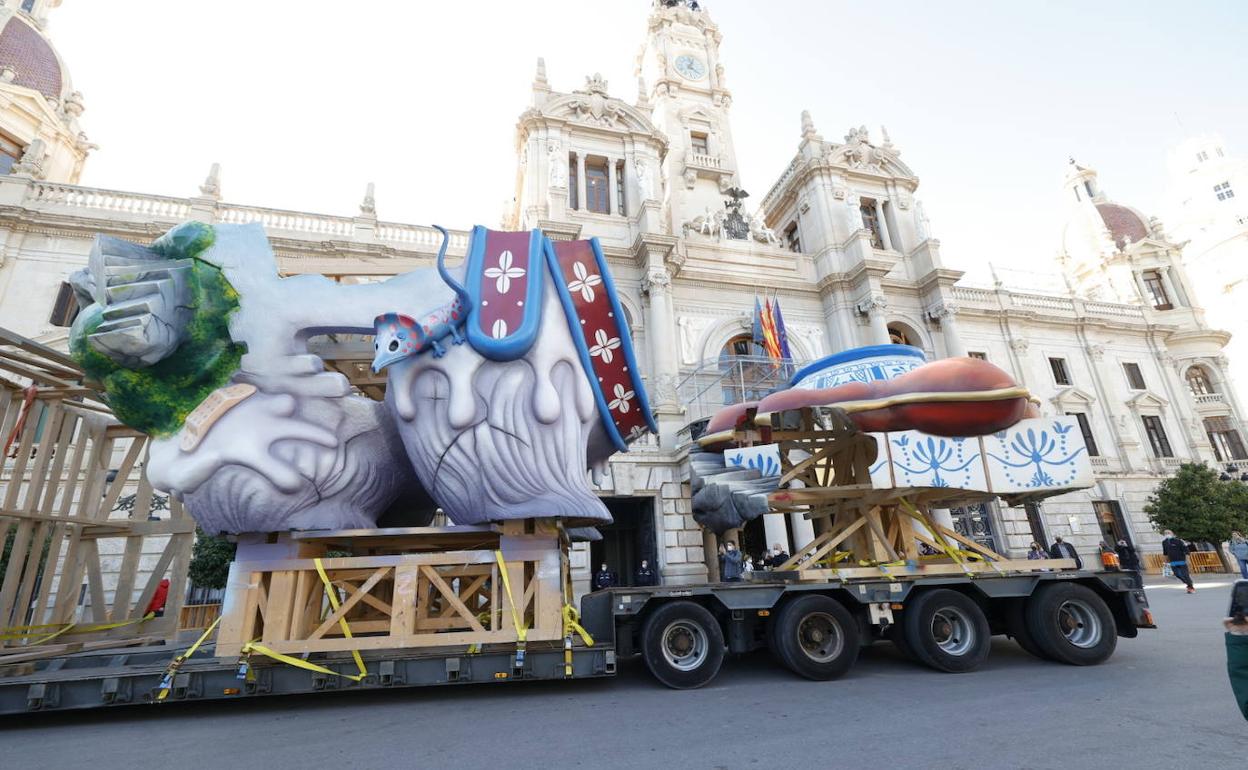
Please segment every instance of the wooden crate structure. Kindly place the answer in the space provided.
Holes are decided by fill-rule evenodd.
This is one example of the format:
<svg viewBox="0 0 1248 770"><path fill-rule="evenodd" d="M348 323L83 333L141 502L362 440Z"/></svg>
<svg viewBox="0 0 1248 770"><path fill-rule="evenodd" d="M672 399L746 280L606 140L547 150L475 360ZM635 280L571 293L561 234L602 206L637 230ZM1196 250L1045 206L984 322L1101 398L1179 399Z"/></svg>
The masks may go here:
<svg viewBox="0 0 1248 770"><path fill-rule="evenodd" d="M873 436L859 432L839 410L807 408L775 415L769 440L778 443L781 465L780 490L770 495L770 510L777 513L800 513L812 520L816 534L812 542L794 550L793 556L776 571L797 571L803 580L1015 572L1075 568L1073 559L1012 560L938 523L930 509L991 499L993 495L948 488L879 488L871 481L871 469L879 450ZM756 430L739 433L738 441L747 445L761 438ZM921 554L920 544L928 546L935 554Z"/></svg>
<svg viewBox="0 0 1248 770"><path fill-rule="evenodd" d="M485 527L436 527L296 533L269 544L241 544L226 588L216 650L219 657L237 657L248 642L257 642L278 653L294 654L517 643L515 620L518 616L529 642L553 642L564 638L563 605L570 595L566 536L555 521L526 520ZM340 607L335 612L326 591L334 591ZM340 620L346 621L351 637L347 638ZM351 556L328 555L348 549ZM326 578L317 570L318 557Z"/></svg>
<svg viewBox="0 0 1248 770"><path fill-rule="evenodd" d="M40 654L59 654L93 642L141 637L151 641L174 638L194 536L194 523L175 499L152 521L154 493L142 470L148 438L114 419L97 391L82 384L82 373L70 357L0 328L0 441L9 444L0 463L0 543L8 543L9 557L0 579L0 630L43 625L51 632L72 622L77 626L37 647ZM163 577L171 581L164 617L103 629L91 629L140 619ZM46 634L13 637L0 639L0 665L20 649L23 660L35 653L25 649ZM102 567L101 540L122 539L114 580ZM141 564L151 538L164 544L154 564ZM90 607L78 618L83 586Z"/></svg>

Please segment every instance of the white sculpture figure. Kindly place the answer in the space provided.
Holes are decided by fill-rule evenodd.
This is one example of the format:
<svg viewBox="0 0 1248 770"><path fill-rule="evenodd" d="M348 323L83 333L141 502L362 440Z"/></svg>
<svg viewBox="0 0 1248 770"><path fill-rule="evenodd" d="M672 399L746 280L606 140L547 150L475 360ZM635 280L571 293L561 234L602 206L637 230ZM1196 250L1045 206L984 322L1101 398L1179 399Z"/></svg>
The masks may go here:
<svg viewBox="0 0 1248 770"><path fill-rule="evenodd" d="M635 158L633 162L634 172L640 201L654 200L653 176L648 164L643 158Z"/></svg>
<svg viewBox="0 0 1248 770"><path fill-rule="evenodd" d="M552 142L547 145L548 184L552 188L564 189L568 186L568 159L562 155L560 142Z"/></svg>
<svg viewBox="0 0 1248 770"><path fill-rule="evenodd" d="M586 240L549 247L567 265L568 275L553 280L547 240L539 233L474 232L468 263L454 275L442 263L447 236L436 269L417 270L376 284L340 285L316 274L281 278L261 226L186 224L165 235L149 248L100 236L88 270L72 277L76 290L91 297L71 331L71 350L92 377L104 383L118 418L153 435L147 471L153 486L181 498L205 531L251 532L373 526L384 512L408 514L396 523L423 524L438 506L458 524L540 516L609 522L609 513L588 488L586 473L654 424L627 338L600 248ZM353 394L347 380L309 351L308 338L325 333L372 334L376 318L398 313L441 320L446 329L430 325L404 361L395 361L384 405ZM466 330L468 344L449 344L463 338L464 310L506 309L499 296L521 288L529 303L511 329L501 318ZM563 260L567 248L582 249L574 260Z"/></svg>
<svg viewBox="0 0 1248 770"><path fill-rule="evenodd" d="M779 245L779 240L773 230L765 225L760 215L756 213L751 216L749 223L751 234L755 240L772 245Z"/></svg>
<svg viewBox="0 0 1248 770"><path fill-rule="evenodd" d="M715 212L711 206L707 204L704 213L682 223L682 233L687 234L691 231L716 238L720 233L722 228L722 212Z"/></svg>

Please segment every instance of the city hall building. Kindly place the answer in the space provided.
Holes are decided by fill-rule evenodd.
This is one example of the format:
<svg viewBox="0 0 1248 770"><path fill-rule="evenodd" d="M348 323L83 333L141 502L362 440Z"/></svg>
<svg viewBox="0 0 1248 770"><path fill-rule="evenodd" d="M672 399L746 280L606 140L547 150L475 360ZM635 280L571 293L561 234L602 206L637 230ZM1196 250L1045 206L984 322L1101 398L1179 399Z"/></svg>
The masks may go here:
<svg viewBox="0 0 1248 770"><path fill-rule="evenodd" d="M1060 535L1088 555L1101 540L1127 539L1145 552L1159 549L1143 506L1158 481L1189 460L1248 470L1242 410L1228 373L1228 333L1208 325L1180 243L1158 220L1110 198L1090 165L1069 164L1062 193L1069 209L1050 286L1013 287L1006 277L986 286L965 284L957 255L945 256L923 212L917 175L887 134L858 124L833 132L795 105L792 142L793 160L783 169L750 169L751 179L772 173L773 184L744 193L733 132L734 103L714 17L695 3L666 1L638 9L639 54L635 84L609 84L595 74L548 72L539 58L529 95L514 94L519 116L514 130L500 124L497 141L516 143L515 205L504 225L511 229L540 228L554 239L599 237L612 268L661 430L614 459L596 487L616 518L600 542L575 546L578 589L587 588L590 565L605 562L627 582L640 560L649 558L669 585L715 577L715 541L692 518L685 460L691 425L726 403L756 396L781 384L792 369L767 362L751 337L751 313L760 294L776 297L783 308L795 366L852 347L897 342L921 348L929 358L978 356L1008 371L1040 400L1041 413L1077 415L1097 473L1094 487L1021 509L982 504L950 512L958 530L1013 556ZM431 264L441 237L430 227L378 220L370 190L353 216L263 208L226 201L215 168L189 198L78 186L91 149L79 124L85 106L42 26L59 0L4 0L0 15L0 326L63 350L77 307L66 277L83 266L97 232L146 243L181 220L264 224L284 274L319 273L343 283L371 282ZM371 339L340 336L316 339L316 350L364 394L380 399L385 380L370 373ZM811 538L810 522L769 513L737 535L749 553L780 540L789 549ZM469 221L453 235L451 253L462 257Z"/></svg>

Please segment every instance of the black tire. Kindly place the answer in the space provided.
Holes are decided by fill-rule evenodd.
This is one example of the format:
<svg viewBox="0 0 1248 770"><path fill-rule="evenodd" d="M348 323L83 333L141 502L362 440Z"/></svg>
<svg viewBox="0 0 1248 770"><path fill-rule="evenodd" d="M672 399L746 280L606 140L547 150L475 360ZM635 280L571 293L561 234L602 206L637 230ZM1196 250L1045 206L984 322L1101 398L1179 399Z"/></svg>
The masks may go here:
<svg viewBox="0 0 1248 770"><path fill-rule="evenodd" d="M646 620L642 629L642 656L649 670L662 684L674 689L691 689L703 686L714 678L722 664L725 653L725 645L722 630L713 615L701 605L688 601L678 601L658 607Z"/></svg>
<svg viewBox="0 0 1248 770"><path fill-rule="evenodd" d="M937 589L922 593L907 606L902 623L906 641L919 661L934 669L951 673L960 673L974 670L985 660L990 650L991 632L987 619L978 604L964 594L946 589Z"/></svg>
<svg viewBox="0 0 1248 770"><path fill-rule="evenodd" d="M782 607L774 625L771 640L773 651L785 666L798 675L813 680L830 680L842 676L855 663L860 647L860 636L858 626L852 615L841 603L830 597L818 594L809 594L789 602Z"/></svg>
<svg viewBox="0 0 1248 770"><path fill-rule="evenodd" d="M1054 660L1037 643L1026 622L1026 598L1009 599L1005 606L1005 615L1007 634L1026 652L1039 659L1049 661Z"/></svg>
<svg viewBox="0 0 1248 770"><path fill-rule="evenodd" d="M1113 614L1102 598L1092 590L1082 585L1066 582L1055 582L1040 587L1027 602L1025 613L1027 628L1038 647L1053 660L1071 665L1096 665L1109 658L1116 648L1117 630Z"/></svg>

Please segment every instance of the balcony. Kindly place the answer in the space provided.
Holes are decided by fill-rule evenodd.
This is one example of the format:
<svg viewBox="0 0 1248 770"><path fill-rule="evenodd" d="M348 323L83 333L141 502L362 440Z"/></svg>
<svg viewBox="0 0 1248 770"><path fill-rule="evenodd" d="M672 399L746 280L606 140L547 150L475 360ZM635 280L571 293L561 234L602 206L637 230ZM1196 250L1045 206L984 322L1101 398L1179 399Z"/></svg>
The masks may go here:
<svg viewBox="0 0 1248 770"><path fill-rule="evenodd" d="M1226 402L1223 393L1203 393L1193 395L1194 401L1197 407L1216 406L1223 406Z"/></svg>

